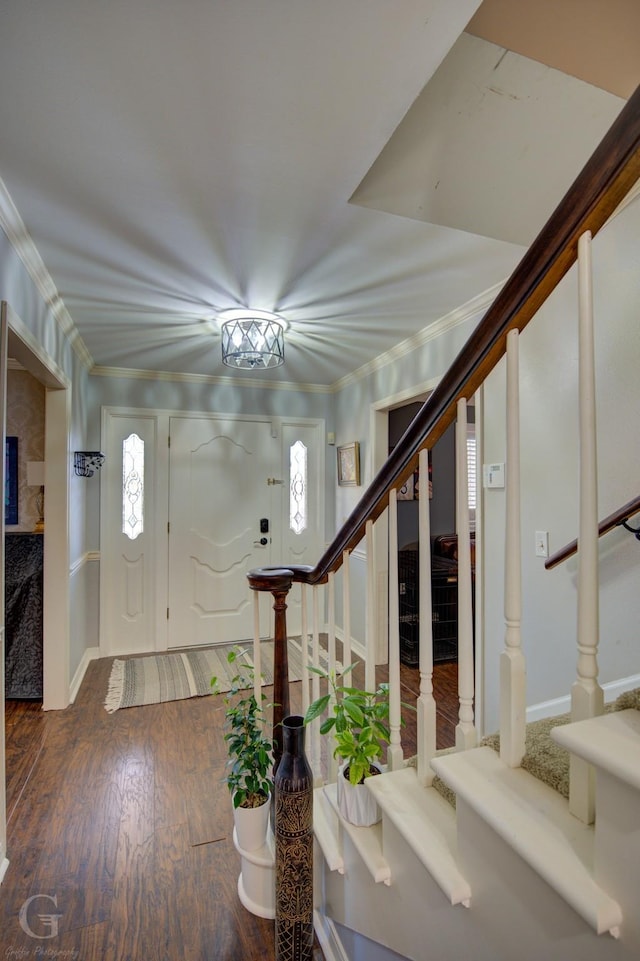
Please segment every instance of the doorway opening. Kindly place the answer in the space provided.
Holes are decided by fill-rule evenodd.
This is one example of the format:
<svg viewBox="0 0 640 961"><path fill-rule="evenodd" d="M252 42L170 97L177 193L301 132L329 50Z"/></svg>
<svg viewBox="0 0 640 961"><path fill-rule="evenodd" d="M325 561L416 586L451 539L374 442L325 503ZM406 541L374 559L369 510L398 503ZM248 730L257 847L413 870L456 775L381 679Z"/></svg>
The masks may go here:
<svg viewBox="0 0 640 961"><path fill-rule="evenodd" d="M3 303L0 312L0 380L3 385L0 425L6 438L7 411L5 404L8 361L28 373L43 394L44 423L39 445L28 452L46 465L47 513L51 519L45 534L39 533L42 574L42 626L39 640L40 662L36 670L41 690L41 698L15 704L27 704L42 718L42 709L65 708L69 702L69 626L68 609L69 587L68 542L68 440L70 428L70 383L62 371L49 361L29 331L7 303ZM13 725L8 713L3 686L0 703L3 725L0 753L2 776L0 780L0 881L8 863L5 856L6 848L7 801L19 796L24 779L29 777L29 764L25 754L24 723L15 752L7 749L7 736ZM3 589L0 601L0 627L5 631L4 559L0 580ZM27 482L26 461L16 479L16 489ZM17 524L12 526L19 529L20 507L18 500ZM2 521L2 536L5 537L4 515ZM10 520L17 520L14 512ZM8 798L9 786L13 794ZM34 742L33 751L39 750Z"/></svg>
<svg viewBox="0 0 640 961"><path fill-rule="evenodd" d="M44 389L44 457L46 484L45 528L43 533L42 590L43 616L42 639L42 701L44 710L62 709L68 706L70 686L69 673L69 625L68 500L69 478L68 440L70 433L70 382L62 370L44 354L30 332L11 308L7 307L8 335L7 356L40 383Z"/></svg>
<svg viewBox="0 0 640 961"><path fill-rule="evenodd" d="M398 528L401 658L405 665L417 668L419 661L418 585L418 498L431 493L430 506L434 656L434 663L455 663L457 659L457 552L455 425L451 425L434 446L430 460L430 475L429 479L414 477L398 495ZM374 469L379 469L389 452L397 443L437 383L424 384L423 391L408 392L380 401L372 411L372 429ZM472 583L475 603L476 564L475 558L476 409L474 398L468 405L468 419L467 466L469 470L472 549ZM384 582L388 584L388 539L385 525L375 525L376 562ZM387 655L384 638L378 637L377 662L384 663Z"/></svg>

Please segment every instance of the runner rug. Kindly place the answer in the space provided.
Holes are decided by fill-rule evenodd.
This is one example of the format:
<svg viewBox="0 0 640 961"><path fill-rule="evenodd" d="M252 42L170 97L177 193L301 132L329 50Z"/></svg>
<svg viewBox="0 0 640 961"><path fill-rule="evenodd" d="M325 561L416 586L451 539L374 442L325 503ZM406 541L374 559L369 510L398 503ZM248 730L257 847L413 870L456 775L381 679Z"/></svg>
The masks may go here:
<svg viewBox="0 0 640 961"><path fill-rule="evenodd" d="M253 641L242 644L230 644L178 653L145 656L114 660L104 706L107 712L112 713L123 708L145 705L206 695L211 693L211 677L217 676L219 691L230 690L231 680L237 669L227 663L227 654L231 649L239 647L252 651ZM291 682L302 678L302 650L298 639L289 639L288 653L289 675ZM273 684L273 641L262 641L261 646L261 671L264 686ZM326 667L326 652L321 652L321 666ZM341 671L341 665L337 665L337 671Z"/></svg>

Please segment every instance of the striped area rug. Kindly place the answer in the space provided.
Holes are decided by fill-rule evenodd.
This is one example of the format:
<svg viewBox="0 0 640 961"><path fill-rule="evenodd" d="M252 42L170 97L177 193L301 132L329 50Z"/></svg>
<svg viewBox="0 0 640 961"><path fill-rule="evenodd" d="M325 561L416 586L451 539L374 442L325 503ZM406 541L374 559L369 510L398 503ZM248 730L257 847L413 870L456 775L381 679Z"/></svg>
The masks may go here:
<svg viewBox="0 0 640 961"><path fill-rule="evenodd" d="M104 707L111 714L119 709L207 695L211 693L210 681L213 676L217 676L219 691L226 691L230 689L231 678L237 669L227 663L227 652L238 647L252 651L254 642L247 642L186 651L114 660ZM300 680L302 676L302 652L299 639L289 639L288 656L290 681ZM261 646L261 674L265 685L273 684L273 641L262 641Z"/></svg>

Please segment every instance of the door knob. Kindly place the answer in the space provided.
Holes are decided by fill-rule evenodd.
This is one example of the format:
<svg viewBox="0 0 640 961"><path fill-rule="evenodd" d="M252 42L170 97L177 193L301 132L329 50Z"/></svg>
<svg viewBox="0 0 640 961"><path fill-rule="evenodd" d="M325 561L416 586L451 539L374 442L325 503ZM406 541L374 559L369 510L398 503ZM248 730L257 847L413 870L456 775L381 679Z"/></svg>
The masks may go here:
<svg viewBox="0 0 640 961"><path fill-rule="evenodd" d="M261 537L259 541L254 541L254 546L266 546L269 540L265 537Z"/></svg>

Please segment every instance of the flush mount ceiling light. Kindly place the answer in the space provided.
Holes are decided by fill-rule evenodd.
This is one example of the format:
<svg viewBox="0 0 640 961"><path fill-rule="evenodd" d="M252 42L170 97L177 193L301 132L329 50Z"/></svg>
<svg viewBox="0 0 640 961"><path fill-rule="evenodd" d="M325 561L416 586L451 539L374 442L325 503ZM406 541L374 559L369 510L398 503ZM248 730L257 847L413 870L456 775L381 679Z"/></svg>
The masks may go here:
<svg viewBox="0 0 640 961"><path fill-rule="evenodd" d="M277 315L267 311L243 309L231 309L223 312L220 316L222 340L222 359L224 364L233 368L250 369L265 369L278 367L284 363L284 332L287 326L286 321Z"/></svg>

